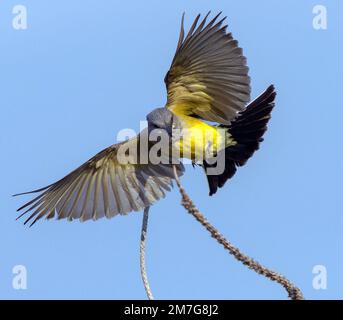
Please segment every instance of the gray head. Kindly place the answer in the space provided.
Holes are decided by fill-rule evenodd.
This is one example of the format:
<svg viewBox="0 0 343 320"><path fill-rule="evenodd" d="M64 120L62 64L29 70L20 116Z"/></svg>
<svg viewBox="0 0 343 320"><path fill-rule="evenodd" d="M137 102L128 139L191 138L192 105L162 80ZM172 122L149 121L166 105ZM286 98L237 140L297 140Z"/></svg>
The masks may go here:
<svg viewBox="0 0 343 320"><path fill-rule="evenodd" d="M171 136L173 125L173 123L176 117L175 117L173 113L163 106L162 108L158 108L149 113L146 118L147 118L149 131L156 129L161 129L166 130Z"/></svg>

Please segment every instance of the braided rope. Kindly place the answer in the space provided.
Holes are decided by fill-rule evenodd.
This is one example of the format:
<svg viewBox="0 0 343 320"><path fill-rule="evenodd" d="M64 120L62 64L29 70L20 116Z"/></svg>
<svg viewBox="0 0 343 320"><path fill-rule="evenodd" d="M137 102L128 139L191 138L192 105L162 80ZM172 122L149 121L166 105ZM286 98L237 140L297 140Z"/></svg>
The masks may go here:
<svg viewBox="0 0 343 320"><path fill-rule="evenodd" d="M287 292L290 299L293 300L304 300L301 290L297 287L285 277L277 272L273 271L262 265L258 262L248 256L244 254L236 247L227 240L224 236L220 234L218 230L208 222L204 215L198 210L182 186L178 177L175 165L174 166L174 176L182 198L181 204L196 220L202 224L211 235L220 244L232 255L239 261L257 273L266 277L271 280L276 282L283 286Z"/></svg>

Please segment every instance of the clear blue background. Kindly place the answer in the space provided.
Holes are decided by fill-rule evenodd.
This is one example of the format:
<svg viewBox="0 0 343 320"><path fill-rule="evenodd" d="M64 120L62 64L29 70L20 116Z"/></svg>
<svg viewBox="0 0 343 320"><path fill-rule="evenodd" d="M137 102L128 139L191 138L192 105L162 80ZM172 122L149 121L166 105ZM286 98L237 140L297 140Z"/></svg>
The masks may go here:
<svg viewBox="0 0 343 320"><path fill-rule="evenodd" d="M166 97L163 79L175 51L182 11L186 11L186 24L190 24L198 13L223 11L228 17L229 28L242 46L249 62L253 97L273 82L278 90L277 105L263 146L255 155L218 194L209 199L206 180L201 170L188 167L183 183L201 210L220 231L245 252L270 267L284 274L301 287L306 297L314 299L343 298L343 278L342 141L342 24L343 2L337 1L212 1L19 1L28 9L28 30L12 29L12 8L19 2L6 0L0 3L0 148L1 152L0 217L0 297L20 299L83 298L145 299L139 271L139 241L142 213L95 222L42 221L29 229L17 220L15 209L28 198L11 198L11 194L44 186L60 178L103 148L115 142L117 132L124 128L139 129L139 123L152 108L164 105ZM282 299L286 298L284 290L277 285L247 269L227 254L179 204L179 193L175 190L151 209L147 256L149 277L155 297L161 299L187 298L192 299ZM312 7L317 4L326 5L328 10L328 30L316 31L312 26ZM28 290L12 289L12 267L19 264L26 265L28 272ZM328 274L328 290L315 290L312 286L312 267L318 264L326 266Z"/></svg>

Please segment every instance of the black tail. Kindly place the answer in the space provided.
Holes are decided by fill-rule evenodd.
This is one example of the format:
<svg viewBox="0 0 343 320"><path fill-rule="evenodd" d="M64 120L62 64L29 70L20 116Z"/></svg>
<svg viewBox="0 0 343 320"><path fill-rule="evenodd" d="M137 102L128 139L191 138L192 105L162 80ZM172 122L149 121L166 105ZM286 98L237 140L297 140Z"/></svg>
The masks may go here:
<svg viewBox="0 0 343 320"><path fill-rule="evenodd" d="M207 175L210 190L209 194L212 195L216 193L217 189L223 187L227 180L231 178L235 173L238 166L243 166L255 151L259 149L259 145L263 140L262 136L267 129L267 124L271 116L270 115L274 105L274 101L276 94L274 86L272 85L267 88L268 89L248 105L244 111L240 112L236 119L227 127L230 134L236 142L236 145L225 148L225 169L223 173L219 175ZM208 167L212 167L206 162L204 162L205 173Z"/></svg>

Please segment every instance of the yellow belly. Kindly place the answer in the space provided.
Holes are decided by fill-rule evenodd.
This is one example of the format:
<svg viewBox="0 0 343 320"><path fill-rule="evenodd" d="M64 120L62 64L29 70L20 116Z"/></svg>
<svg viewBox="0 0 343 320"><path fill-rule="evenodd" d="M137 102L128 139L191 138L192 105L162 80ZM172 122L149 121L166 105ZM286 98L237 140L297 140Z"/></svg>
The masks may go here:
<svg viewBox="0 0 343 320"><path fill-rule="evenodd" d="M225 139L226 131L225 129L212 126L198 119L191 117L182 115L179 119L181 120L182 125L182 129L180 133L180 137L176 137L174 142L174 146L178 149L182 158L187 158L191 159L195 161L200 160L200 161L211 155L224 148L226 143Z"/></svg>

